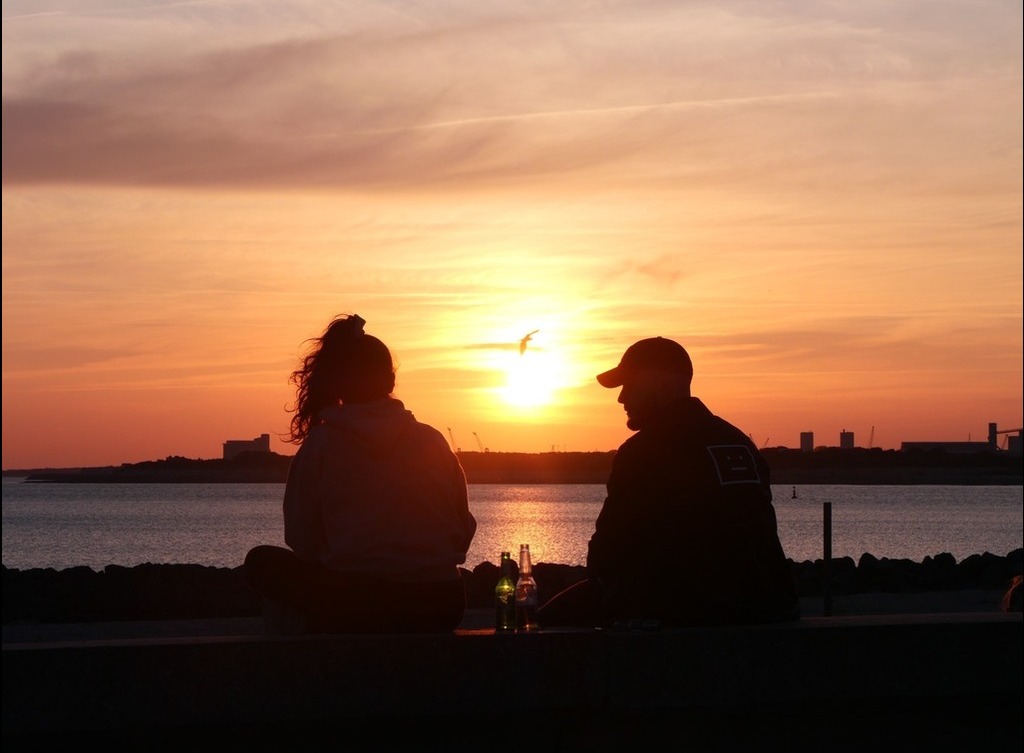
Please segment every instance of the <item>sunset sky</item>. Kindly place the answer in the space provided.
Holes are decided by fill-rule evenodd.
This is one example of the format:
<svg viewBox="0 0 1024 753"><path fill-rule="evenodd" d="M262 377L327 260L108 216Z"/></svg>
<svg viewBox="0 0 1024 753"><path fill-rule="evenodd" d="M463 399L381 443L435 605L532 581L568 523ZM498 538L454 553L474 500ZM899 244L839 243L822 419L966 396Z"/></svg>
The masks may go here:
<svg viewBox="0 0 1024 753"><path fill-rule="evenodd" d="M990 421L1006 429L1022 427L1022 13L1020 0L660 1L643 2L442 0L170 2L131 0L3 1L3 468L98 466L179 456L217 459L224 441L271 434L281 454L293 391L287 380L304 347L337 314L358 312L399 359L397 398L463 449L519 452L612 450L629 435L616 394L594 381L635 339L662 334L686 345L695 363L694 393L762 445L797 447L802 430L834 447L842 430L853 431L858 445L898 449L902 441L985 439ZM538 329L520 356L519 340Z"/></svg>

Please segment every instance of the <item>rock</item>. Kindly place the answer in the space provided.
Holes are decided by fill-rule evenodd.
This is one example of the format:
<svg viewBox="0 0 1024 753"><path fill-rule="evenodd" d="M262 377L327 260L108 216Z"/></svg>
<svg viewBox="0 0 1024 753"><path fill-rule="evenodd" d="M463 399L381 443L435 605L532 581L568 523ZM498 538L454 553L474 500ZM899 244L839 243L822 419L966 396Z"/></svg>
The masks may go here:
<svg viewBox="0 0 1024 753"><path fill-rule="evenodd" d="M2 567L2 624L259 617L262 613L261 598L246 585L241 567L221 568L189 564L145 564L129 567L109 565L99 573L87 567L18 570ZM987 552L969 556L959 563L948 552L925 558L921 563L863 555L858 562L846 556L829 561L831 594L892 593L971 589L1008 589L1014 577L1021 574L1024 550L1018 548L1004 557ZM470 609L491 608L499 572L497 565L485 562L470 570L461 569L466 586L467 604ZM537 562L533 568L543 601L587 576L585 567ZM822 595L824 561L789 562L801 596Z"/></svg>

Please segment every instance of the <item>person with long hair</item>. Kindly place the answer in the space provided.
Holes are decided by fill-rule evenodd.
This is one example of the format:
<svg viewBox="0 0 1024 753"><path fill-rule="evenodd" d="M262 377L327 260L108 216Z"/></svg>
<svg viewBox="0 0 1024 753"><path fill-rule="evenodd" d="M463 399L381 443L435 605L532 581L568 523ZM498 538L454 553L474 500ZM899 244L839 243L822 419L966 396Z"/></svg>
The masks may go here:
<svg viewBox="0 0 1024 753"><path fill-rule="evenodd" d="M452 630L461 623L467 604L460 570L477 527L469 508L465 475L457 457L439 430L418 421L394 395L396 366L388 346L364 330L365 320L355 314L333 318L290 377L297 390L288 440L300 446L290 464L283 502L284 540L288 547L257 545L245 556L244 571L248 583L263 596L268 629L272 632L424 632Z"/></svg>

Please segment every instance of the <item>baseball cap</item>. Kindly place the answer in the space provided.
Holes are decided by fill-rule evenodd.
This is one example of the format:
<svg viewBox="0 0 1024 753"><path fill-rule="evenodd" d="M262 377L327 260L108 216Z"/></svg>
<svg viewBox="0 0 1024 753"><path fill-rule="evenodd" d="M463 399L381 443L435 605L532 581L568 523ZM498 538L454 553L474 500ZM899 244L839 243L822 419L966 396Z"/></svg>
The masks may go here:
<svg viewBox="0 0 1024 753"><path fill-rule="evenodd" d="M609 388L621 386L631 373L646 369L656 369L683 374L688 380L692 379L693 371L691 359L684 347L672 340L660 337L639 340L627 349L616 367L598 375L596 380L603 386Z"/></svg>

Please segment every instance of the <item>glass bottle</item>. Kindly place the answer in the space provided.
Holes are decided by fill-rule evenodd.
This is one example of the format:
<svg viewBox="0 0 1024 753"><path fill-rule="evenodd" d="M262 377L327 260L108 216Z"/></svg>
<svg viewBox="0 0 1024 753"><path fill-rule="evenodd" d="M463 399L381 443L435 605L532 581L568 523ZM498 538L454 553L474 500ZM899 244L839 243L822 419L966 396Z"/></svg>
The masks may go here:
<svg viewBox="0 0 1024 753"><path fill-rule="evenodd" d="M527 631L536 630L539 626L536 615L539 604L537 585L532 574L532 565L529 544L520 544L519 575L515 589L516 631Z"/></svg>
<svg viewBox="0 0 1024 753"><path fill-rule="evenodd" d="M510 552L502 551L500 557L500 575L495 590L495 631L511 631L515 629L515 621L516 615L515 608L516 604L515 600L516 588L514 581L513 563Z"/></svg>

